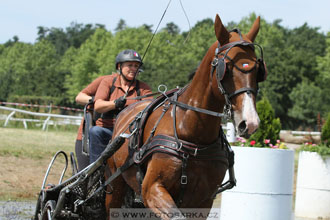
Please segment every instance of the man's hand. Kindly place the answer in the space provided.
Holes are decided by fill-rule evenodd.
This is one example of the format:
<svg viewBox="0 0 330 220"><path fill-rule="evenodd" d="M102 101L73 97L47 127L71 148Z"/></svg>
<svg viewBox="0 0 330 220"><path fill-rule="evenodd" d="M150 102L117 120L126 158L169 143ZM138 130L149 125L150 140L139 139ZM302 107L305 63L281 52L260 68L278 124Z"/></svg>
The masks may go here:
<svg viewBox="0 0 330 220"><path fill-rule="evenodd" d="M92 96L88 101L87 105L88 104L94 104L94 96Z"/></svg>
<svg viewBox="0 0 330 220"><path fill-rule="evenodd" d="M115 104L115 108L121 110L123 109L125 105L127 100L126 99L124 96L122 96L120 97L114 101Z"/></svg>

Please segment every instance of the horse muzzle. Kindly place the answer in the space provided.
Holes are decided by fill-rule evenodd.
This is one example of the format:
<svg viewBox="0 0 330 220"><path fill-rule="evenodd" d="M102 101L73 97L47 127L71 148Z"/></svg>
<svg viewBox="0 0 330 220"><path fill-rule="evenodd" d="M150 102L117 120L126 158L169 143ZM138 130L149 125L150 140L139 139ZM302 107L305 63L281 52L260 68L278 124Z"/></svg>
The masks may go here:
<svg viewBox="0 0 330 220"><path fill-rule="evenodd" d="M255 121L257 122L251 121L243 120L239 122L236 128L237 132L237 134L241 137L248 138L258 129L259 125L259 120Z"/></svg>

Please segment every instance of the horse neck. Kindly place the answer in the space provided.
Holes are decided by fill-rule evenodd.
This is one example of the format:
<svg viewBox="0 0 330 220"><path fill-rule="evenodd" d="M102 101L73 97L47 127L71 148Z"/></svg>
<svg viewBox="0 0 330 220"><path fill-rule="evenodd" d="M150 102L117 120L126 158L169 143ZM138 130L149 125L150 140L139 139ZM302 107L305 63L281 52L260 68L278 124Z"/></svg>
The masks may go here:
<svg viewBox="0 0 330 220"><path fill-rule="evenodd" d="M210 72L211 70L210 63L212 59L212 55L208 56L205 56L196 73L191 83L184 93L180 96L178 100L191 106L209 110L217 112L220 112L223 108L224 103L215 96L213 92L212 85L212 81L210 81ZM177 124L178 134L182 137L188 139L192 139L196 143L212 143L218 136L221 123L221 119L217 117L211 116L206 114L188 110L189 111L181 111L181 116L177 118Z"/></svg>

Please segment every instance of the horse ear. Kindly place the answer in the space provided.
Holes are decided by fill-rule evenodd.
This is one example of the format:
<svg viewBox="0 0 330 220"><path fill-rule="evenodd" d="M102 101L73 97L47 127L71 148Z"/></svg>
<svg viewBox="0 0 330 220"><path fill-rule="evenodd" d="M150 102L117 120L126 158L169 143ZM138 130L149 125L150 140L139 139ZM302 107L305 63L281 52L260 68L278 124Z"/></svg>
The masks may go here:
<svg viewBox="0 0 330 220"><path fill-rule="evenodd" d="M258 33L260 25L260 17L259 15L253 24L249 32L248 33L247 35L246 33L246 37L253 42L254 42L255 39Z"/></svg>
<svg viewBox="0 0 330 220"><path fill-rule="evenodd" d="M229 33L222 23L222 22L218 14L217 13L215 20L214 26L215 30L215 34L217 38L221 45L228 43L229 39Z"/></svg>

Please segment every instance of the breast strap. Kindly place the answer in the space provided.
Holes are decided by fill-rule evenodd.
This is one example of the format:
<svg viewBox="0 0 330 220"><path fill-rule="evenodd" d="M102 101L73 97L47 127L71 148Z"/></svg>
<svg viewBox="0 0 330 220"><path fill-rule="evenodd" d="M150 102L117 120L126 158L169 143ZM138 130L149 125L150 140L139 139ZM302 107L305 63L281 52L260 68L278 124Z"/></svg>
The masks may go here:
<svg viewBox="0 0 330 220"><path fill-rule="evenodd" d="M217 141L212 144L208 145L197 145L180 139L180 147L177 143L175 138L167 135L159 134L154 136L151 141L147 144L143 146L137 151L134 153L133 158L135 163L140 164L144 163L152 154L157 152L160 153L164 153L172 155L181 158L185 157L189 154L189 159L196 160L220 160L228 164L228 153L227 149L222 149L222 145L223 147L220 136Z"/></svg>

